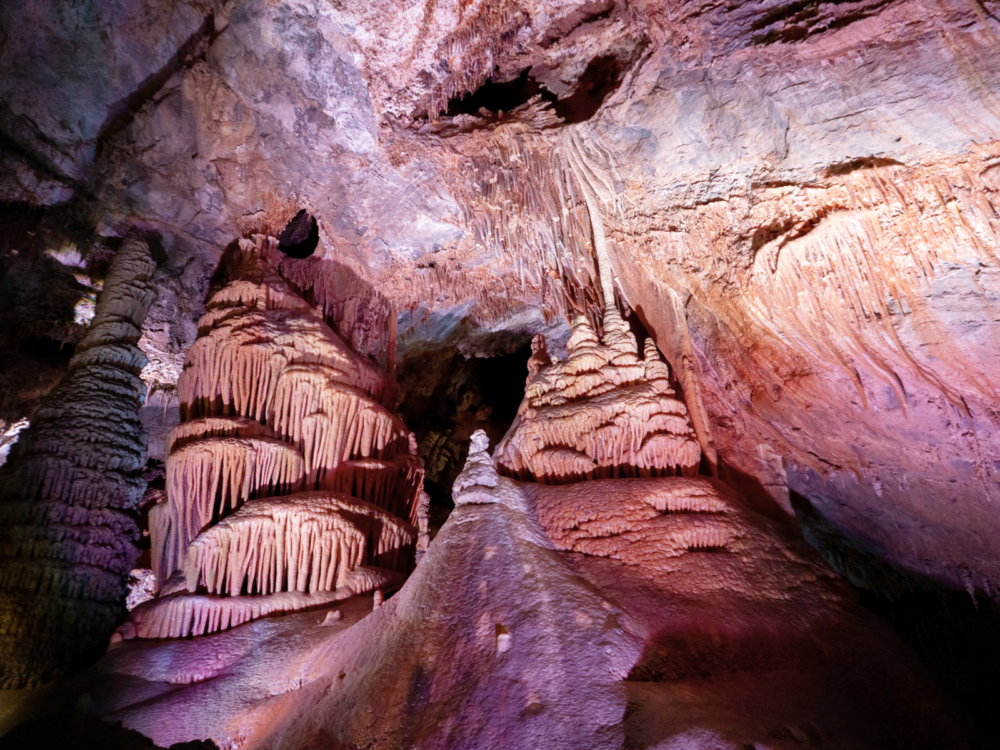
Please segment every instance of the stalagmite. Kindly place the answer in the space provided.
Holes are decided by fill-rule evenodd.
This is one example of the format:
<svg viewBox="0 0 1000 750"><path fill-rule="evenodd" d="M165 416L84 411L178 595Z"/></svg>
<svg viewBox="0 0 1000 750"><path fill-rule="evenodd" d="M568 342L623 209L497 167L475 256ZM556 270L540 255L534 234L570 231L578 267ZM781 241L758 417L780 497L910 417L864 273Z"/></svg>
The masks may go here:
<svg viewBox="0 0 1000 750"><path fill-rule="evenodd" d="M151 282L156 267L145 241L130 232L112 261L93 319L70 364L69 373L43 404L12 450L9 461L0 469L0 687L5 689L37 686L72 670L100 654L124 612L127 578L138 552L134 544L139 532L130 514L136 508L146 485L139 473L146 463L145 433L137 415L146 393L139 374L147 359L137 346L142 324L155 295Z"/></svg>
<svg viewBox="0 0 1000 750"><path fill-rule="evenodd" d="M529 379L517 420L496 451L498 466L518 479L554 483L623 476L663 476L696 474L701 452L689 421L687 411L670 386L669 371L650 339L645 343L644 359L639 359L632 333L615 334L615 348L600 340L582 315L575 320L568 345L569 355L565 362L543 364L548 360L542 341L535 341L535 353L529 363Z"/></svg>
<svg viewBox="0 0 1000 750"><path fill-rule="evenodd" d="M528 365L529 377L517 420L495 452L498 466L513 477L545 483L561 483L600 478L695 475L701 458L701 450L683 402L677 399L670 383L670 372L651 340L647 340L640 360L636 340L617 308L604 227L598 202L614 202L614 191L609 179L593 168L577 137L566 138L566 151L571 169L583 191L590 218L603 301L603 336L599 337L583 314L575 317L568 343L568 360L552 363L542 338L536 337Z"/></svg>
<svg viewBox="0 0 1000 750"><path fill-rule="evenodd" d="M392 580L357 572L369 566L401 576L412 568L417 532L407 520L415 523L423 476L414 440L399 417L388 411L397 390L394 380L350 348L311 305L296 293L275 268L274 239L258 236L228 251L222 263L229 282L211 296L178 386L184 420L167 436L166 497L150 510L152 560L160 597L138 608L121 631L122 637L175 637L213 633L270 614L300 610L344 598L364 582L364 590L386 589ZM327 306L334 306L331 289L323 288ZM364 338L373 339L368 319Z"/></svg>

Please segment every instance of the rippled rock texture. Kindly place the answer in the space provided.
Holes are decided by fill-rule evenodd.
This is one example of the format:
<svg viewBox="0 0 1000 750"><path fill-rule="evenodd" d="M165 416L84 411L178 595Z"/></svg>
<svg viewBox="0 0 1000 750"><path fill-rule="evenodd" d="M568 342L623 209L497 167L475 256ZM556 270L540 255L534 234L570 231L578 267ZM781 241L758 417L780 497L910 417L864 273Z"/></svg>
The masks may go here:
<svg viewBox="0 0 1000 750"><path fill-rule="evenodd" d="M150 283L155 267L145 242L131 233L114 258L92 322L69 364L70 374L50 393L16 443L0 473L0 649L1 658L0 685L5 689L37 687L81 668L101 653L124 610L127 578L138 554L136 543L139 533L133 516L146 485L140 473L146 463L145 434L137 414L146 394L139 374L147 359L136 345L155 291Z"/></svg>

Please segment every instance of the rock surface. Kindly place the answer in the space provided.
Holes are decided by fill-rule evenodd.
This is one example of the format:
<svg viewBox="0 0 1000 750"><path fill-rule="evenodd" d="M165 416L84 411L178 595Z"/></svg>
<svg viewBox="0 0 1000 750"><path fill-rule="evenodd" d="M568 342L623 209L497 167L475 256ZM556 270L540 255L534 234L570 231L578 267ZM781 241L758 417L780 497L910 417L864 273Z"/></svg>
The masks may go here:
<svg viewBox="0 0 1000 750"><path fill-rule="evenodd" d="M580 91L601 101L590 119L571 126L609 165L618 208L605 217L618 286L657 339L678 376L695 371L729 478L747 477L789 511L788 492L801 494L843 534L904 571L992 596L996 585L995 454L994 311L998 115L991 83L1000 65L999 25L990 7L970 2L866 2L803 7L791 2L759 2L732 7L698 3L514 2L493 10L475 3L377 3L360 6L260 2L114 3L91 1L74 10L41 1L5 5L0 21L5 33L0 119L5 199L47 204L66 200L77 219L106 236L137 220L158 232L174 278L207 278L223 245L249 223L288 219L301 205L319 218L320 254L340 259L425 321L421 335L444 344L485 329L540 333L567 284L588 283L585 208L569 191L552 202L561 163L554 134ZM201 310L196 284L178 285L179 327L190 327ZM549 99L562 116L511 113L534 91ZM175 362L191 337L170 335L157 346L153 361ZM483 89L481 111L448 103L480 90L490 76L508 89ZM689 332L688 354L667 346L680 309ZM536 254L553 241L577 260Z"/></svg>
<svg viewBox="0 0 1000 750"><path fill-rule="evenodd" d="M755 742L768 746L924 748L974 746L958 715L938 697L918 666L886 628L852 602L851 594L802 541L789 539L786 528L751 511L720 482L702 479L617 479L546 488L485 474L476 450L455 509L402 590L372 611L370 598L349 599L337 609L342 615L304 614L268 620L192 641L127 643L113 650L93 671L92 710L165 744L207 735L223 747L507 747L602 748L641 747L739 748Z"/></svg>
<svg viewBox="0 0 1000 750"><path fill-rule="evenodd" d="M295 283L356 280L351 309L381 310L370 291L399 310L398 338L374 355L381 367L511 351L540 333L564 341L579 314L602 336L599 314L614 297L655 341L670 368L706 461L753 507L772 519L796 515L829 560L841 560L854 583L892 595L900 580L1000 600L997 385L1000 150L1000 23L995 2L864 0L849 3L555 0L376 0L364 4L285 0L87 0L75 4L30 0L0 7L0 198L48 208L27 233L18 226L19 203L0 212L0 451L68 366L58 346L80 340L74 312L109 250L131 224L141 226L161 262L153 281L161 295L141 333L150 361L142 379L160 398L141 415L153 433L150 454L166 457L165 433L181 418L176 385L223 250L233 236L263 231L277 236L302 210L316 219L317 244L312 256L281 261ZM450 481L466 435L488 421L477 414L420 445ZM78 246L79 265L27 253L28 245L57 253ZM598 245L605 245L612 275L597 274ZM364 326L339 333L355 346L371 333Z"/></svg>

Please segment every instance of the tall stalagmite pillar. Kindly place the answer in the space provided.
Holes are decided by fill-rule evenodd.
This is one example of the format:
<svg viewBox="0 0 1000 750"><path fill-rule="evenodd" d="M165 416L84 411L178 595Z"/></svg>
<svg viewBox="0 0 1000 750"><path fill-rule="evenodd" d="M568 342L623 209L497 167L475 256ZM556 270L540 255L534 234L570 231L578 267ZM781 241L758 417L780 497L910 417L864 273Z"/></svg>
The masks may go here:
<svg viewBox="0 0 1000 750"><path fill-rule="evenodd" d="M146 435L137 413L146 395L139 375L147 359L137 346L143 321L155 295L151 280L156 267L145 241L131 232L114 258L90 326L69 365L69 374L47 399L12 450L9 460L0 470L0 689L38 686L80 667L103 652L114 628L125 614L126 581L138 553L134 543L139 532L132 516L146 487L140 473L146 462Z"/></svg>

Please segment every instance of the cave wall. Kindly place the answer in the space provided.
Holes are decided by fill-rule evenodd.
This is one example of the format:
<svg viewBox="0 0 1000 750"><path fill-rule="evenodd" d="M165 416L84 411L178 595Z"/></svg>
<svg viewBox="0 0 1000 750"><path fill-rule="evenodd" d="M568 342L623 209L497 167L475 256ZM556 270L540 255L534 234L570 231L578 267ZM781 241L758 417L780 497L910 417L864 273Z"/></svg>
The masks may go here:
<svg viewBox="0 0 1000 750"><path fill-rule="evenodd" d="M498 205L558 169L562 132L572 127L607 166L618 201L605 209L619 289L663 347L668 320L658 313L672 289L684 310L701 393L726 479L755 488L791 513L790 491L802 496L843 535L903 571L975 593L997 596L996 423L997 212L1000 106L993 83L1000 63L995 5L964 0L835 3L575 2L431 3L209 2L159 3L92 0L72 6L35 0L0 8L0 68L15 73L0 80L0 199L52 206L54 220L93 240L120 235L129 220L159 236L165 260L157 271L161 297L144 334L166 404L221 250L234 236L252 228L278 229L301 207L319 217L319 256L343 263L391 298L400 312L400 363L416 350L492 353L491 334L505 330L523 338L562 325L546 270L526 239L553 221L546 207ZM602 104L589 119L568 127L540 104L448 116L449 107L492 79L533 81L550 101L585 93ZM485 209L466 210L470 194L494 203L507 235L477 235ZM482 190L493 174L517 176L493 194ZM586 75L596 62L618 71L597 83ZM577 210L568 197L562 206L571 225Z"/></svg>

